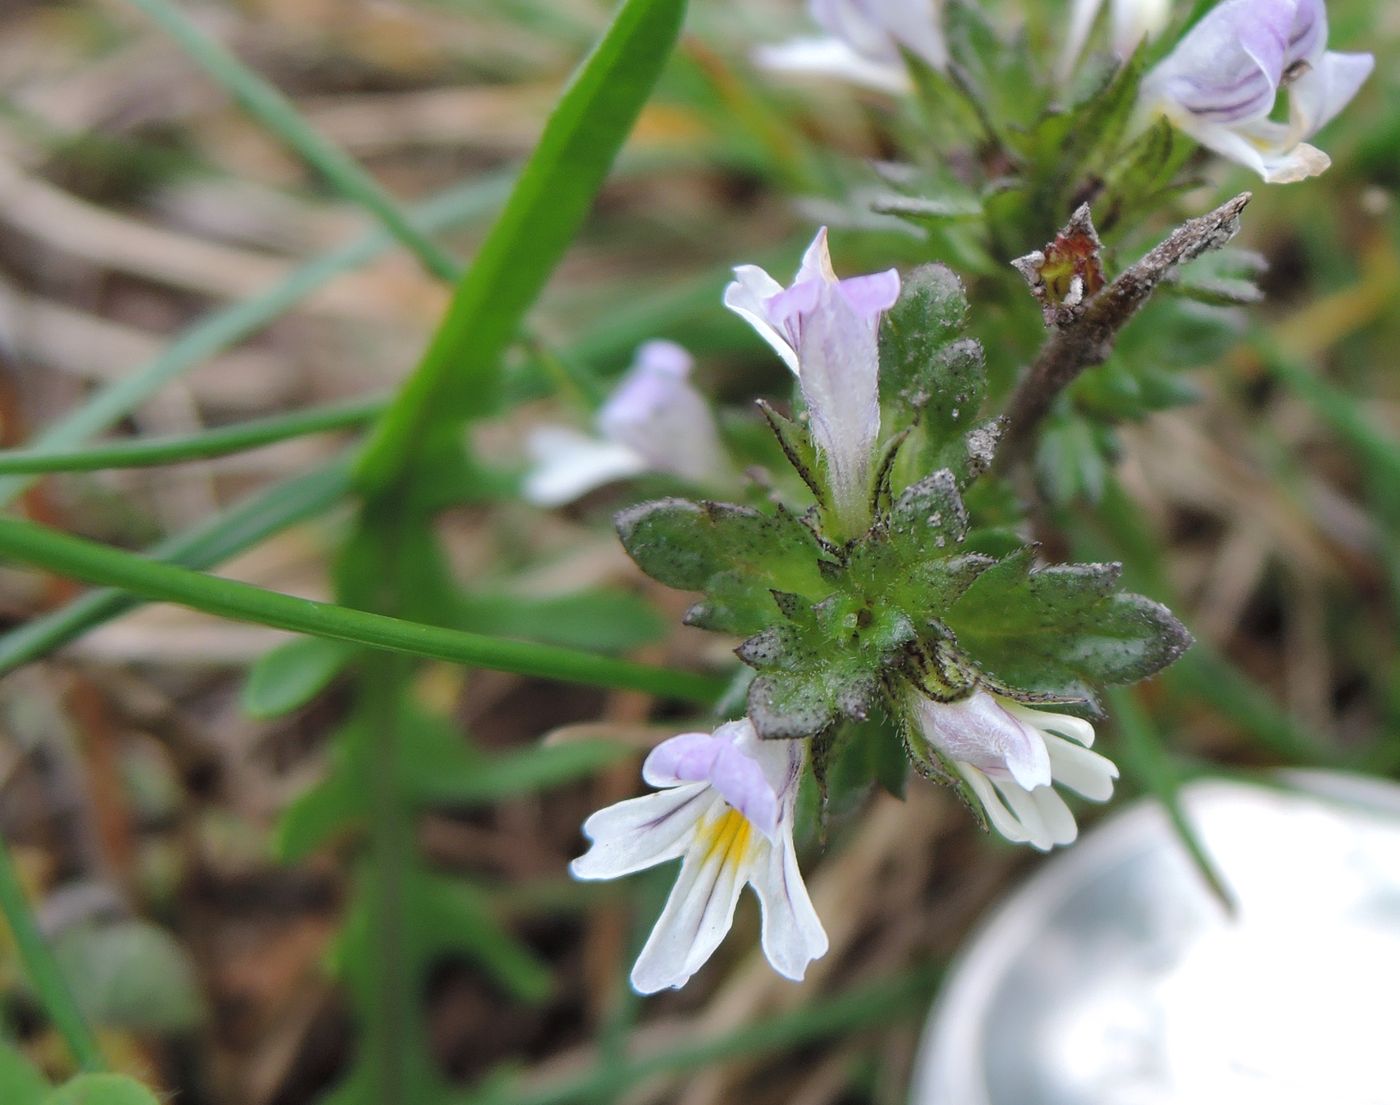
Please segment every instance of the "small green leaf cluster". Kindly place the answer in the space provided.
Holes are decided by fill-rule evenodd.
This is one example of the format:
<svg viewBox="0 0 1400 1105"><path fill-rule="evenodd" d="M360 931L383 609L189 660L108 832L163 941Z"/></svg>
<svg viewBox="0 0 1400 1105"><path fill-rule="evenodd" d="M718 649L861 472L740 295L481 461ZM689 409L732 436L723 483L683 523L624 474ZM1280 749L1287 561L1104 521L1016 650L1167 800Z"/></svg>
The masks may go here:
<svg viewBox="0 0 1400 1105"><path fill-rule="evenodd" d="M881 333L881 378L885 439L870 490L872 524L854 539L838 540L824 527L822 478L801 423L766 411L787 455L817 500L804 511L778 501L765 508L671 497L631 506L616 517L623 546L646 574L671 587L701 594L684 618L691 625L744 637L735 652L756 674L748 689L747 712L763 738L813 738L818 771L838 725L867 722L882 708L898 720L903 696L918 692L938 701L955 701L982 687L1019 701L1071 703L1094 713L1097 685L1129 683L1150 676L1180 655L1191 641L1185 630L1160 603L1118 590L1118 565L1037 566L1035 546L977 524L967 505L967 492L993 459L999 423L979 418L987 387L981 345L962 334L968 308L958 280L940 266L911 273L900 301L886 316Z"/></svg>

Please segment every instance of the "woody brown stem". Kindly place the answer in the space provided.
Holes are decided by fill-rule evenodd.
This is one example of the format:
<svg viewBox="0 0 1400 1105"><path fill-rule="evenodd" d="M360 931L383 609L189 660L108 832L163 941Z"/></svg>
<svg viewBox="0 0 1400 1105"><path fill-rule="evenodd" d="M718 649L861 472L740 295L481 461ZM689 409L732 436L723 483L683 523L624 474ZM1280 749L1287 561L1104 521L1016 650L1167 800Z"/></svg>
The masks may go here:
<svg viewBox="0 0 1400 1105"><path fill-rule="evenodd" d="M1024 459L1034 439L1034 433L1059 394L1087 368L1104 363L1112 351L1119 331L1178 266L1225 245L1239 230L1239 216L1252 197L1246 191L1206 215L1186 221L1146 255L1091 298L1058 312L1049 338L1015 390L1007 408L1007 432L997 456L996 468L1003 473ZM1036 264L1036 253L1014 262L1043 303L1043 290ZM1066 235L1087 221L1087 210L1081 209L1066 229Z"/></svg>

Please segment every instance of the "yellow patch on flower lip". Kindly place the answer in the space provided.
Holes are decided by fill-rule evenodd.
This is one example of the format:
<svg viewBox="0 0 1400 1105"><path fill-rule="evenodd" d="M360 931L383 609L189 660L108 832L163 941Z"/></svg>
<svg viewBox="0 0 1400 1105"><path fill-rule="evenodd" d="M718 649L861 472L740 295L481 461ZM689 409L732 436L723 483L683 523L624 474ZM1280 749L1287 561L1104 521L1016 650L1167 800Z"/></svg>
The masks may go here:
<svg viewBox="0 0 1400 1105"><path fill-rule="evenodd" d="M748 852L752 835L752 825L745 816L736 809L729 807L723 814L709 822L702 831L706 845L704 855L705 862L718 855L721 863L736 862Z"/></svg>

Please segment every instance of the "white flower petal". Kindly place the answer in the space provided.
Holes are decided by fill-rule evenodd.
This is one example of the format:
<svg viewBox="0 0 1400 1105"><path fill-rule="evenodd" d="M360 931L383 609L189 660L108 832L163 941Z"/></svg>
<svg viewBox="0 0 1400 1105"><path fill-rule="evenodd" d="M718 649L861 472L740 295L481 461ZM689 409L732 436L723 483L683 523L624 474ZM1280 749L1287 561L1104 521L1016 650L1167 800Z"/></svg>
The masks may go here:
<svg viewBox="0 0 1400 1105"><path fill-rule="evenodd" d="M543 426L533 430L527 441L527 450L534 463L524 482L522 492L527 501L539 506L550 507L562 505L608 483L647 471L647 461L633 450L619 443L600 440L564 427Z"/></svg>
<svg viewBox="0 0 1400 1105"><path fill-rule="evenodd" d="M1313 68L1289 85L1290 109L1293 125L1301 139L1308 139L1334 118L1354 97L1374 69L1375 60L1372 54L1326 52Z"/></svg>
<svg viewBox="0 0 1400 1105"><path fill-rule="evenodd" d="M1035 805L1052 845L1066 845L1073 842L1077 836L1077 825L1073 815L1061 795L1052 786L1043 786L1027 792Z"/></svg>
<svg viewBox="0 0 1400 1105"><path fill-rule="evenodd" d="M916 702L922 730L929 741L952 760L966 762L995 778L1009 775L1026 788L1051 783L1051 768L1042 733L1010 712L1009 705L986 691L978 691L954 703L934 703L922 698Z"/></svg>
<svg viewBox="0 0 1400 1105"><path fill-rule="evenodd" d="M682 855L690 844L700 820L710 813L718 800L706 784L696 783L623 801L593 813L583 824L583 832L592 842L590 850L570 864L573 877L586 880L610 879L645 869Z"/></svg>
<svg viewBox="0 0 1400 1105"><path fill-rule="evenodd" d="M1086 720L1072 715L1038 709L1008 700L1000 700L1004 709L1018 719L1045 733L1057 733L1090 748L1094 744L1095 734L1092 724Z"/></svg>
<svg viewBox="0 0 1400 1105"><path fill-rule="evenodd" d="M829 943L800 874L790 833L781 846L772 846L749 878L760 903L762 919L761 936L763 950L770 963L779 974L795 981L803 979L808 964L828 952Z"/></svg>
<svg viewBox="0 0 1400 1105"><path fill-rule="evenodd" d="M1048 852L1055 843L1054 835L1042 811L1041 806L1032 793L1012 780L992 778L992 782L1024 832L1026 841L1039 850ZM1040 788L1049 791L1050 787Z"/></svg>
<svg viewBox="0 0 1400 1105"><path fill-rule="evenodd" d="M1049 733L1045 738L1055 782L1066 786L1088 799L1100 802L1110 800L1119 769L1105 757L1077 743Z"/></svg>
<svg viewBox="0 0 1400 1105"><path fill-rule="evenodd" d="M735 280L726 287L723 300L725 306L746 320L770 345L794 374L798 374L799 368L797 353L786 335L780 332L770 320L767 302L785 290L767 272L757 266L743 265L734 268Z"/></svg>
<svg viewBox="0 0 1400 1105"><path fill-rule="evenodd" d="M981 771L967 763L958 762L954 765L967 782L982 805L992 826L1005 838L1014 843L1026 843L1030 837L1020 822L1007 808L995 790L990 779Z"/></svg>
<svg viewBox="0 0 1400 1105"><path fill-rule="evenodd" d="M679 878L631 973L631 983L639 993L648 994L667 988L680 988L707 962L730 929L739 896L751 869L756 838L749 836L728 846L713 839L727 815L746 825L741 815L731 811L702 825L683 862Z"/></svg>

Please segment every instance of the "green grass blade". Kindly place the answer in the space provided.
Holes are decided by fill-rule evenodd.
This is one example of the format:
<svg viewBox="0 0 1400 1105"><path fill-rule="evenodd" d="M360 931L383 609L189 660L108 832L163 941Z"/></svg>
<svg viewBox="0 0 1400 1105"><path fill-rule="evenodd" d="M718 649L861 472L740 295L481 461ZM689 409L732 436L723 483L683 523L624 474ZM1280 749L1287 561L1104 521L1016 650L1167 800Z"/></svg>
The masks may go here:
<svg viewBox="0 0 1400 1105"><path fill-rule="evenodd" d="M345 458L327 467L290 479L253 495L197 527L156 544L146 555L192 569L208 569L281 530L327 510L343 499L349 489L349 464ZM0 636L0 675L45 656L93 628L142 604L143 599L119 590L101 589L86 593L62 607Z"/></svg>
<svg viewBox="0 0 1400 1105"><path fill-rule="evenodd" d="M219 616L411 655L533 676L709 702L723 690L723 681L573 650L466 633L296 597L154 561L14 518L0 518L0 557L94 584L122 589L150 601L167 601Z"/></svg>
<svg viewBox="0 0 1400 1105"><path fill-rule="evenodd" d="M245 451L302 436L362 426L378 415L387 403L382 397L314 408L285 415L264 418L187 435L142 439L74 450L51 449L0 450L0 475L59 473L143 467L207 459Z"/></svg>
<svg viewBox="0 0 1400 1105"><path fill-rule="evenodd" d="M72 447L110 427L142 404L169 382L194 368L203 360L224 351L263 328L343 273L359 268L392 249L396 239L378 229L342 247L326 253L297 268L280 283L252 299L218 310L184 331L154 359L96 392L83 406L44 429L32 443L35 448L56 449ZM448 191L416 208L413 217L425 229L448 227L480 217L495 209L509 193L514 174L506 171ZM31 476L0 477L0 509L12 503L36 478Z"/></svg>
<svg viewBox="0 0 1400 1105"><path fill-rule="evenodd" d="M81 1069L88 1071L103 1071L106 1064L93 1033L82 1014L67 980L63 975L57 961L43 939L4 841L0 838L0 905L29 980L40 999L53 1025L63 1037Z"/></svg>
<svg viewBox="0 0 1400 1105"><path fill-rule="evenodd" d="M284 95L207 35L170 0L129 0L167 32L205 73L237 99L251 115L324 176L337 192L371 212L394 238L412 251L432 275L449 282L457 277L460 266L434 243L357 162L316 131Z"/></svg>
<svg viewBox="0 0 1400 1105"><path fill-rule="evenodd" d="M482 414L492 408L499 391L499 364L503 351L518 333L523 317L579 230L604 179L663 68L680 31L686 0L626 0L601 41L581 66L553 112L504 209L455 292L453 300L418 367L379 424L358 468L357 483L367 491L384 491L410 466L429 430Z"/></svg>

